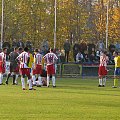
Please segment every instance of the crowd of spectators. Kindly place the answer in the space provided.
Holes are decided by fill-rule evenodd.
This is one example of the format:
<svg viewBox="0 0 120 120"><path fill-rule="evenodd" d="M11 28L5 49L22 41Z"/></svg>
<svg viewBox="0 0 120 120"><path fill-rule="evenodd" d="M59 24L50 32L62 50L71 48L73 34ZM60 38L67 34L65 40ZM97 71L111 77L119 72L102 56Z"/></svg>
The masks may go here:
<svg viewBox="0 0 120 120"><path fill-rule="evenodd" d="M67 43L69 47L69 52L67 52L69 53L71 49L73 49L73 55L74 61L75 63L86 64L98 64L99 62L100 53L103 51L107 51L107 55L109 58L109 63L107 64L114 64L114 61L113 52L116 51L120 52L120 42L117 41L114 45L114 43L110 43L110 44L107 50L105 49L105 45L103 41L100 41L96 42L92 41L87 43L86 42L82 40L81 43L75 42L75 45L74 43L73 47L71 46L69 42L65 42L65 44ZM69 56L69 54L68 54L67 59L67 60L65 59L66 62L68 62ZM65 46L64 49L66 52Z"/></svg>
<svg viewBox="0 0 120 120"><path fill-rule="evenodd" d="M58 57L58 63L67 63L72 62L82 64L98 64L99 62L100 53L105 50L105 45L102 40L97 42L91 41L87 43L86 42L82 40L80 43L76 41L74 44L75 45L71 45L68 39L67 39L64 44L62 50L56 49L54 51ZM3 47L7 47L8 51L8 55L15 47L20 47L22 48L27 47L29 48L31 53L33 53L34 49L34 47L30 41L28 40L25 44L22 40L16 41L16 39L15 38L10 46L10 43L8 42L4 42ZM108 48L107 53L108 58L109 56L109 64L113 64L114 62L113 53L115 50L120 52L120 42L117 41L115 44L111 43ZM40 47L40 52L43 56L44 55L48 52L50 47L48 42L47 40L43 40ZM73 61L69 61L69 60L71 57L73 57ZM71 56L70 52L73 52L73 56L72 56Z"/></svg>

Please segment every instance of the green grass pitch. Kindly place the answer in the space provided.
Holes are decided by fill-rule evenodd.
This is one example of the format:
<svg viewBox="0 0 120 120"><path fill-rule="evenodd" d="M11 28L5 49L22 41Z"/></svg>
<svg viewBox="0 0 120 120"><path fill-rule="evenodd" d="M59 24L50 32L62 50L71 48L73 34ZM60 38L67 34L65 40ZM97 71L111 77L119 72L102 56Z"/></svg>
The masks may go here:
<svg viewBox="0 0 120 120"><path fill-rule="evenodd" d="M17 86L11 85L11 83L8 85L4 85L0 86L0 119L3 120L120 120L120 88L110 88L113 84L113 80L107 80L107 84L106 87L102 88L98 88L98 79L84 79L78 78L80 79L70 78L58 78L56 81L57 88L52 88L52 86L48 87L36 88L38 90L34 91L28 91L30 90L23 91L21 88L21 83Z"/></svg>

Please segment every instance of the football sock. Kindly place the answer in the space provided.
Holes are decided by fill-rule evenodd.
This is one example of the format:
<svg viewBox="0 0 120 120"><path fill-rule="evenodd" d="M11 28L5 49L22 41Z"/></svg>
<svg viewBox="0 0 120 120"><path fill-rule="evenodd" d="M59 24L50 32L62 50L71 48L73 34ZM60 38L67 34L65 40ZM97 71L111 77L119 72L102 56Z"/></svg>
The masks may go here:
<svg viewBox="0 0 120 120"><path fill-rule="evenodd" d="M103 80L103 84L105 87L106 83L106 77L104 77Z"/></svg>
<svg viewBox="0 0 120 120"><path fill-rule="evenodd" d="M52 76L52 83L54 87L55 85L55 76Z"/></svg>
<svg viewBox="0 0 120 120"><path fill-rule="evenodd" d="M33 83L35 86L36 82L36 79L35 75L32 76Z"/></svg>
<svg viewBox="0 0 120 120"><path fill-rule="evenodd" d="M102 85L102 80L103 79L99 78L99 85Z"/></svg>
<svg viewBox="0 0 120 120"><path fill-rule="evenodd" d="M18 84L17 78L18 80L18 74L16 74L15 83Z"/></svg>
<svg viewBox="0 0 120 120"><path fill-rule="evenodd" d="M15 84L15 81L16 75L13 75L13 84Z"/></svg>
<svg viewBox="0 0 120 120"><path fill-rule="evenodd" d="M114 78L114 86L117 87L118 85L118 79L116 78Z"/></svg>
<svg viewBox="0 0 120 120"><path fill-rule="evenodd" d="M9 78L11 74L10 72L7 76L6 82L7 80L7 83Z"/></svg>
<svg viewBox="0 0 120 120"><path fill-rule="evenodd" d="M42 81L41 78L42 80L41 76L38 77L39 85L42 85Z"/></svg>
<svg viewBox="0 0 120 120"><path fill-rule="evenodd" d="M0 74L0 84L2 84L2 77L3 79L2 75L3 76L1 72Z"/></svg>
<svg viewBox="0 0 120 120"><path fill-rule="evenodd" d="M49 86L49 80L50 78L47 74L47 86Z"/></svg>
<svg viewBox="0 0 120 120"><path fill-rule="evenodd" d="M33 88L32 87L32 80L30 79L28 80L29 84L29 89Z"/></svg>
<svg viewBox="0 0 120 120"><path fill-rule="evenodd" d="M22 88L25 88L25 78L23 78L21 77Z"/></svg>

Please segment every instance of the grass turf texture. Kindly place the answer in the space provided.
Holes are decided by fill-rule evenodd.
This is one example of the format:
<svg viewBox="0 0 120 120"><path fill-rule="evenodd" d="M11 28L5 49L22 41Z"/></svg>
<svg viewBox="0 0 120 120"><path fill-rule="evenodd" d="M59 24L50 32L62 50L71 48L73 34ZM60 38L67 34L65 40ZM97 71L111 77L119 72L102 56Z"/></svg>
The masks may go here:
<svg viewBox="0 0 120 120"><path fill-rule="evenodd" d="M113 80L108 80L107 82L107 86L103 88L96 87L98 86L98 80L96 79L83 79L67 78L63 78L61 79L57 79L56 83L57 87L52 89L51 85L49 88L44 87L42 88L35 88L38 90L34 91L25 90L27 91L25 91L21 90L21 87L20 82L18 86L13 85L12 86L10 82L9 85L4 85L0 86L0 119L3 120L56 120L120 120L120 88L111 88L112 84L113 84Z"/></svg>

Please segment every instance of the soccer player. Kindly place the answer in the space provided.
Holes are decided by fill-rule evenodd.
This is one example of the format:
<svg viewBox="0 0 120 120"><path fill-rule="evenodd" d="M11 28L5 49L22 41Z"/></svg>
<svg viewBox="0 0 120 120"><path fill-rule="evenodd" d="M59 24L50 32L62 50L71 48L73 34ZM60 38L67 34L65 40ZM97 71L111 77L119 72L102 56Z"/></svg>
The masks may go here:
<svg viewBox="0 0 120 120"><path fill-rule="evenodd" d="M51 76L52 74L52 81L53 87L56 87L55 82L55 64L58 58L53 52L53 49L50 49L50 52L46 54L43 58L44 58L46 64L47 64L46 68L47 66L47 87L49 87L50 74Z"/></svg>
<svg viewBox="0 0 120 120"><path fill-rule="evenodd" d="M25 85L25 74L28 78L29 84L29 90L35 90L32 86L32 82L30 72L30 68L28 67L29 59L30 59L28 51L30 50L26 47L25 46L24 51L16 58L19 60L20 64L20 72L21 76L22 88L24 90L26 90Z"/></svg>
<svg viewBox="0 0 120 120"><path fill-rule="evenodd" d="M5 73L6 59L7 48L3 48L3 52L0 53L0 85L3 85L2 81L3 79L3 74Z"/></svg>
<svg viewBox="0 0 120 120"><path fill-rule="evenodd" d="M23 48L19 47L18 50L18 55L19 55L23 52ZM16 86L18 83L17 78L18 80L19 72L18 73L17 75L16 73L15 82ZM18 68L18 72L19 70L20 66L18 63Z"/></svg>
<svg viewBox="0 0 120 120"><path fill-rule="evenodd" d="M36 77L38 77L38 82L39 82L37 86L41 86L42 84L41 76L42 72L42 55L40 54L38 49L35 49L34 59L34 63L33 67L34 65L33 70L33 74L32 79L33 81L33 85L36 85ZM38 76L35 76L36 75Z"/></svg>
<svg viewBox="0 0 120 120"><path fill-rule="evenodd" d="M106 69L107 65L107 64L108 59L109 61L108 56L106 56L106 51L105 51L101 53L100 57L100 61L98 73L99 77L99 83L98 87L105 87L106 82L107 68Z"/></svg>
<svg viewBox="0 0 120 120"><path fill-rule="evenodd" d="M114 77L114 86L111 87L116 88L118 87L118 80L120 77L120 54L119 53L115 51L114 53L113 51L114 60L115 64Z"/></svg>
<svg viewBox="0 0 120 120"><path fill-rule="evenodd" d="M11 52L9 56L10 60L10 71L8 75L7 74L6 84L8 84L8 80L12 73L13 77L13 85L17 84L16 82L15 84L16 74L20 73L19 72L19 69L18 64L16 60L16 58L17 58L19 54L18 53L18 49L19 48L15 47L13 52Z"/></svg>

